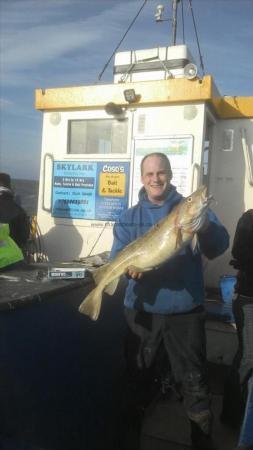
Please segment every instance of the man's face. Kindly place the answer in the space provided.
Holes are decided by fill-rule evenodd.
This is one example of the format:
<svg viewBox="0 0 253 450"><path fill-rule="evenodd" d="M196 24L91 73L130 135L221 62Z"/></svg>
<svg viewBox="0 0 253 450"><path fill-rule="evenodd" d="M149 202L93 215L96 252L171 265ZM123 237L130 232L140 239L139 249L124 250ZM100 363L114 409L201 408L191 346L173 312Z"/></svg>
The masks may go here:
<svg viewBox="0 0 253 450"><path fill-rule="evenodd" d="M158 156L150 156L144 161L143 166L143 172L141 178L143 184L146 191L148 197L151 202L157 204L162 204L166 196L170 186L171 174L168 170L166 163L163 159Z"/></svg>

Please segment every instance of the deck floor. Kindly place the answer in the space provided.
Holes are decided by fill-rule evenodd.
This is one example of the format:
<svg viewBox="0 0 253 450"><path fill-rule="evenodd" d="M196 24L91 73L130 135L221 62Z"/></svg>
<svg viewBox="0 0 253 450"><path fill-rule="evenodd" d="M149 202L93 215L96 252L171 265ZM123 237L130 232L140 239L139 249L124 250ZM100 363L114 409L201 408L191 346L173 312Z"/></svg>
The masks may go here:
<svg viewBox="0 0 253 450"><path fill-rule="evenodd" d="M143 427L141 446L141 450L181 450L192 449L190 435L190 426L183 407L182 403L176 399L173 392L164 398L162 398L155 404L151 405L147 411ZM219 419L222 405L222 395L212 395L212 410L214 414L214 419L212 435L212 439L215 449L220 450L231 450L235 448L237 444L239 430L234 430L222 424Z"/></svg>
<svg viewBox="0 0 253 450"><path fill-rule="evenodd" d="M27 273L18 273L4 274L1 279L0 307L1 329L1 370L0 385L1 403L0 450L114 450L112 443L114 436L114 414L111 407L116 374L121 371L123 342L125 333L125 323L123 314L122 295L115 296L108 301L103 302L100 320L95 324L78 313L78 306L90 288L89 283L77 282L81 284L77 289L76 283L62 280L52 282L38 276L38 268ZM190 428L182 403L178 401L173 392L169 391L165 396L161 396L147 408L142 431L141 450L182 450L191 449ZM227 428L219 422L225 378L225 367L229 366L236 345L235 332L225 332L216 326L209 329L207 338L209 361L217 362L211 366L209 379L213 400L212 408L215 417L212 437L217 450L232 450L236 447L239 431ZM18 289L18 285L25 278L26 288ZM107 437L109 444L104 444Z"/></svg>
<svg viewBox="0 0 253 450"><path fill-rule="evenodd" d="M190 425L188 420L182 403L175 395L172 391L168 391L166 394L161 396L149 406L146 412L145 419L143 425L141 443L141 450L183 450L192 449L190 434ZM211 440L216 450L231 450L235 449L238 443L239 433L239 428L235 429L221 423L220 418L223 396L223 388L225 381L228 367L210 363L209 366L209 384L211 392L212 402L212 410L214 418Z"/></svg>

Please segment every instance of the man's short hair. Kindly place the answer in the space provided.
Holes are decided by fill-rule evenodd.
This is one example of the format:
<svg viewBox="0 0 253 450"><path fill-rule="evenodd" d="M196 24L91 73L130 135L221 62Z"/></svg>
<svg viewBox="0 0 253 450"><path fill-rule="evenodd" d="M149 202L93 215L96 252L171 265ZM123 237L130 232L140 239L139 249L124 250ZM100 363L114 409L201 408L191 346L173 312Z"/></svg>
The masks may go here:
<svg viewBox="0 0 253 450"><path fill-rule="evenodd" d="M152 152L154 153L150 153L144 156L141 162L140 168L141 170L141 175L143 175L143 169L144 163L147 158L155 156L161 158L164 162L166 166L166 168L169 174L172 175L172 171L170 162L166 154L159 152Z"/></svg>

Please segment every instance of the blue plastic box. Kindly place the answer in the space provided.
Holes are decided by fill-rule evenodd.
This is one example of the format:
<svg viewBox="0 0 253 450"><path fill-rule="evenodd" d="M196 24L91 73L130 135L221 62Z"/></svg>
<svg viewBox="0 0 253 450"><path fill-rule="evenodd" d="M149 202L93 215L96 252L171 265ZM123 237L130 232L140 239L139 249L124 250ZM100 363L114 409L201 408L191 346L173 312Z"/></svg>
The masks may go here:
<svg viewBox="0 0 253 450"><path fill-rule="evenodd" d="M236 277L234 276L228 275L224 275L220 277L220 286L222 301L225 303L232 303L233 296L234 292L234 288L236 281Z"/></svg>

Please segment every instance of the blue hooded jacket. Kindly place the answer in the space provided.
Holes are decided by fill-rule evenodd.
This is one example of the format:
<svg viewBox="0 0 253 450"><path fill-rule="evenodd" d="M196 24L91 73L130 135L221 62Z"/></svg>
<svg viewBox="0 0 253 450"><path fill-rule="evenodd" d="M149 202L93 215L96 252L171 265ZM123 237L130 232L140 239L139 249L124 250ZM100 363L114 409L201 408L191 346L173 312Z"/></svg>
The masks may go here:
<svg viewBox="0 0 253 450"><path fill-rule="evenodd" d="M212 259L222 254L229 247L229 236L227 231L212 211L208 209L209 226L204 230L198 233L198 247L193 251L190 244L184 248L175 256L158 268L144 273L140 280L129 279L125 295L124 303L127 308L160 314L169 314L187 312L204 302L204 285L201 252L208 258ZM138 204L122 213L119 220L114 226L114 240L111 252L111 259L115 257L118 252L131 242L146 233L149 229L172 211L173 207L179 203L183 198L172 185L165 202L161 205L154 204L149 201L144 188L140 191Z"/></svg>

